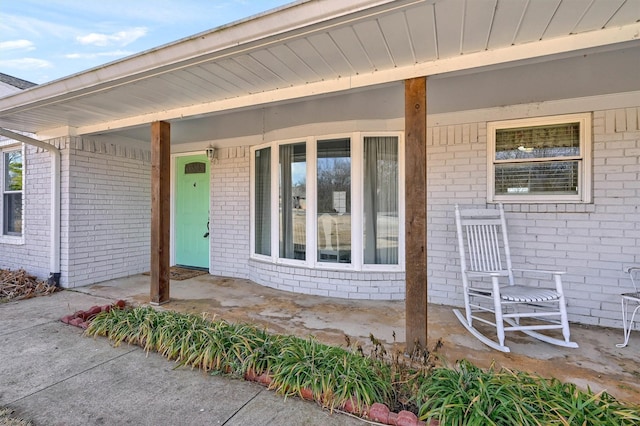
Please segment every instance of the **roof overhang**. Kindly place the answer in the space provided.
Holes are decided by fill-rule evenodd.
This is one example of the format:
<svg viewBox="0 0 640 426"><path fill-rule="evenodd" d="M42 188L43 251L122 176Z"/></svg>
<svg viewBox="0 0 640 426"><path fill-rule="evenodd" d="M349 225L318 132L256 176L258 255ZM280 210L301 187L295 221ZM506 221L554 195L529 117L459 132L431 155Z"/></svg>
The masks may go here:
<svg viewBox="0 0 640 426"><path fill-rule="evenodd" d="M598 0L582 2L555 0L550 3L503 0L476 2L465 0L354 0L313 0L298 2L117 61L0 99L0 127L37 134L40 138L92 134L134 127L160 120L178 120L380 85L410 78L513 65L640 43L640 8L636 0Z"/></svg>

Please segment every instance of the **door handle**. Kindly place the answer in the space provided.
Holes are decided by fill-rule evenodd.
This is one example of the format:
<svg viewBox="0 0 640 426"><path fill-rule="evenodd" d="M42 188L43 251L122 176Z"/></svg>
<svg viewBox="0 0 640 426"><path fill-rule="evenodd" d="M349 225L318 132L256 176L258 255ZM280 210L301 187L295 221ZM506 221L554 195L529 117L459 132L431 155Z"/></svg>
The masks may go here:
<svg viewBox="0 0 640 426"><path fill-rule="evenodd" d="M208 238L209 236L209 220L207 223L207 231L203 236L203 238Z"/></svg>

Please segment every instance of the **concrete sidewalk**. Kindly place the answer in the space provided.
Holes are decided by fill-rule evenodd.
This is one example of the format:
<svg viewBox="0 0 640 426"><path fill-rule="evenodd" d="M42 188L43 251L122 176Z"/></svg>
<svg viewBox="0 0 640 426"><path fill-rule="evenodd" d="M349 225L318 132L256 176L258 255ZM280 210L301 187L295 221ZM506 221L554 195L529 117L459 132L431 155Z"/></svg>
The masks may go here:
<svg viewBox="0 0 640 426"><path fill-rule="evenodd" d="M331 414L314 403L293 398L284 398L255 383L209 375L200 371L174 367L174 363L154 353L147 354L138 347L123 345L115 349L107 339L83 337L81 329L59 322L62 316L97 305L111 304L114 300L71 291L64 291L48 296L0 304L0 406L15 409L14 416L30 420L35 425L227 425L363 425L362 421L339 413Z"/></svg>

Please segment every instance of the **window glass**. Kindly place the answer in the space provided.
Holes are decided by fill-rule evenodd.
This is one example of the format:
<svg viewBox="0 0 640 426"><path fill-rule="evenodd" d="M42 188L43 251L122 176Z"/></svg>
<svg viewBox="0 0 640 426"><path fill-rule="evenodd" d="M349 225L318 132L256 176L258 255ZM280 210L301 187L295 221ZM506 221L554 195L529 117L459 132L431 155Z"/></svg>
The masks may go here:
<svg viewBox="0 0 640 426"><path fill-rule="evenodd" d="M570 157L580 155L580 123L565 123L567 124L500 129L496 130L496 147L495 160L528 159L560 157Z"/></svg>
<svg viewBox="0 0 640 426"><path fill-rule="evenodd" d="M578 194L578 161L560 161L554 162L503 164L497 164L495 170L495 195L507 195L528 194L532 195L553 194Z"/></svg>
<svg viewBox="0 0 640 426"><path fill-rule="evenodd" d="M260 150L256 150L254 159L255 165L255 221L254 225L255 233L255 254L271 255L271 148L265 148Z"/></svg>
<svg viewBox="0 0 640 426"><path fill-rule="evenodd" d="M398 137L364 137L364 264L398 264L398 235L399 231L398 212Z"/></svg>
<svg viewBox="0 0 640 426"><path fill-rule="evenodd" d="M8 235L22 235L22 191L23 171L22 150L4 152L3 159L4 172L3 209L3 234Z"/></svg>
<svg viewBox="0 0 640 426"><path fill-rule="evenodd" d="M350 138L318 141L317 146L317 245L319 262L342 263L351 263L351 153Z"/></svg>
<svg viewBox="0 0 640 426"><path fill-rule="evenodd" d="M279 245L281 258L306 260L306 147L305 143L281 145L279 153L280 176L279 181L280 188L279 211L280 232Z"/></svg>
<svg viewBox="0 0 640 426"><path fill-rule="evenodd" d="M590 139L590 117L587 113L561 116L535 118L488 123L488 141L493 150L489 150L490 164L488 188L489 201L532 202L590 202L590 159L588 143Z"/></svg>

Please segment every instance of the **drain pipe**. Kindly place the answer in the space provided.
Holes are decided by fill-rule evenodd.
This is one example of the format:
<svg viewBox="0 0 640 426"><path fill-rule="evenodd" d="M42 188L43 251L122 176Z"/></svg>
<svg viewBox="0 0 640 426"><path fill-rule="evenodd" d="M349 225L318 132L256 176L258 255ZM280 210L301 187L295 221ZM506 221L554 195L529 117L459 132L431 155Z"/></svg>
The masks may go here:
<svg viewBox="0 0 640 426"><path fill-rule="evenodd" d="M41 148L49 152L51 157L51 200L50 263L50 273L48 280L49 285L60 286L60 223L60 174L61 154L59 149L54 146L21 134L2 128L0 128L0 135L23 143Z"/></svg>

